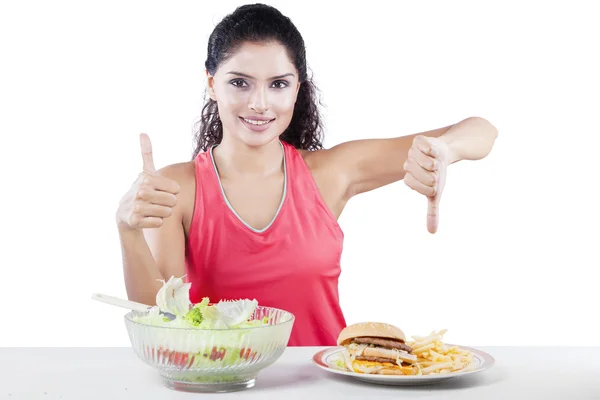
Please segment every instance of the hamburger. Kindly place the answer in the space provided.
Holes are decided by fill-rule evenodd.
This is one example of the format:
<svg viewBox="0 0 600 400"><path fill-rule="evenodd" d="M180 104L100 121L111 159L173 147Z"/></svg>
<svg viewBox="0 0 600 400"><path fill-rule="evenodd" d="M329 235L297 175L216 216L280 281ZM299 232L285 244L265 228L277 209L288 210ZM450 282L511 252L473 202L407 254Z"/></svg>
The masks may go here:
<svg viewBox="0 0 600 400"><path fill-rule="evenodd" d="M416 373L416 369L411 365L417 362L417 356L412 353L413 349L406 344L406 338L404 332L399 328L389 324L378 322L364 322L348 326L341 331L337 340L337 344L345 348L343 355L346 368L353 372L368 374L397 375L412 375Z"/></svg>

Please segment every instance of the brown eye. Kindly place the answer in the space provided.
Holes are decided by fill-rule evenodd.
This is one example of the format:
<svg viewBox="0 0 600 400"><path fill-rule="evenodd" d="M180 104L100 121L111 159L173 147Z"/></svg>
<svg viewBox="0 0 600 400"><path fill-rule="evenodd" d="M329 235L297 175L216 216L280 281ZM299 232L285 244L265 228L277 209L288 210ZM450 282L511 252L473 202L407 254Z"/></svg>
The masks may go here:
<svg viewBox="0 0 600 400"><path fill-rule="evenodd" d="M236 87L240 87L239 88L247 86L247 83L242 79L235 79L231 81L230 80L230 85L231 84Z"/></svg>
<svg viewBox="0 0 600 400"><path fill-rule="evenodd" d="M277 81L273 82L272 86L277 89L282 89L288 86L288 82L280 80L281 81Z"/></svg>

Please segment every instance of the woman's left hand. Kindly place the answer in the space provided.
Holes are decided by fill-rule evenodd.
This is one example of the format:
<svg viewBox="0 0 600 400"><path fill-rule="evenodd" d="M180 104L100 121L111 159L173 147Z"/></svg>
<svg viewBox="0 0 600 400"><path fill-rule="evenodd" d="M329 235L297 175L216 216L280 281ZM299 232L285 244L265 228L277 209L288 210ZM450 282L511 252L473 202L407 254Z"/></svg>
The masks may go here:
<svg viewBox="0 0 600 400"><path fill-rule="evenodd" d="M444 141L438 138L419 135L414 138L412 145L408 152L408 156L406 161L403 166L405 171L404 181L407 186L416 191L426 196L428 200L427 225L429 233L434 233L437 231L439 218L439 203L445 184L447 166L450 164L450 148Z"/></svg>

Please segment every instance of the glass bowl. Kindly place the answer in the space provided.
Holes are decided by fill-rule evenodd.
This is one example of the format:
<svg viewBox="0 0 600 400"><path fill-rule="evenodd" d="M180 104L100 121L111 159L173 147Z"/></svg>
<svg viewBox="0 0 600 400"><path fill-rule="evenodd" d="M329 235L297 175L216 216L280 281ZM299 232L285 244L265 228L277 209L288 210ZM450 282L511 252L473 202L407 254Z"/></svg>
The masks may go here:
<svg viewBox="0 0 600 400"><path fill-rule="evenodd" d="M177 390L196 392L229 392L253 387L259 372L276 361L283 353L288 343L295 317L290 312L268 307L258 306L250 320L260 320L268 316L269 324L237 329L202 329L155 326L135 321L135 317L145 315L146 313L131 311L125 315L125 322L133 350L141 360L157 370L161 376L166 387Z"/></svg>

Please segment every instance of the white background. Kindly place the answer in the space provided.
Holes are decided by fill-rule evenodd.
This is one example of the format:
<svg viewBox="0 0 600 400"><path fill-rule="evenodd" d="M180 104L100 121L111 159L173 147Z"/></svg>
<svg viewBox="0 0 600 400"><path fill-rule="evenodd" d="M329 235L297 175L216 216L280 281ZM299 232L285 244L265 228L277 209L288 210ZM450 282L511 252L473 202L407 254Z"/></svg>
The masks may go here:
<svg viewBox="0 0 600 400"><path fill-rule="evenodd" d="M598 162L600 93L597 16L591 2L402 2L370 1L366 3L272 1L295 22L306 40L308 60L326 105L327 147L352 139L399 136L444 126L473 115L488 118L500 131L493 152L484 160L451 165L441 205L439 233L431 236L426 229L426 199L400 182L353 199L339 220L346 234L340 283L341 301L348 323L377 319L400 325L409 336L447 327L446 340L467 345L600 345L598 333ZM128 346L129 342L122 317L126 311L90 300L92 291L125 297L119 242L114 217L118 202L141 169L138 134L145 131L152 137L156 167L191 159L193 125L200 113L205 85L204 64L208 36L219 19L242 3L237 1L187 2L22 2L0 5L0 112L1 230L0 346Z"/></svg>

